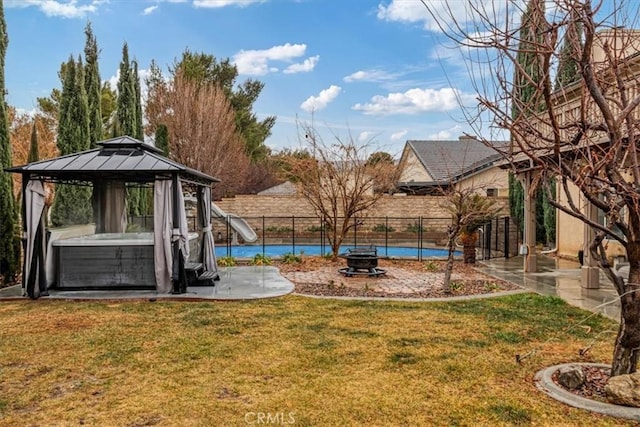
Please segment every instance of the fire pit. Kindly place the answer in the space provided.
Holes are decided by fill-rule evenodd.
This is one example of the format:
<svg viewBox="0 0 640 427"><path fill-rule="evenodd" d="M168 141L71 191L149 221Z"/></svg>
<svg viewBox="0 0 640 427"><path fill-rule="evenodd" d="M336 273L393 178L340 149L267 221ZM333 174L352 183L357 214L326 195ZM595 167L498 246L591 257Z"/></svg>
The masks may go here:
<svg viewBox="0 0 640 427"><path fill-rule="evenodd" d="M367 247L350 249L338 256L347 260L347 267L339 269L339 272L347 277L351 277L354 275L364 275L376 277L386 274L386 270L377 267L378 263L377 249L373 246Z"/></svg>

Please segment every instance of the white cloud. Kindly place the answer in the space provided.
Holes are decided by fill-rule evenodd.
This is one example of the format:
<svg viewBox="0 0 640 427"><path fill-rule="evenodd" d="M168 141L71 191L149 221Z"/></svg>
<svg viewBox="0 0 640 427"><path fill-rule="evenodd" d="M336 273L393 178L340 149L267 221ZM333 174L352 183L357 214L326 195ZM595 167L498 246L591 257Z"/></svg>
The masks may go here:
<svg viewBox="0 0 640 427"><path fill-rule="evenodd" d="M407 130L403 130L398 132L393 133L390 137L390 139L394 141L403 139L408 132Z"/></svg>
<svg viewBox="0 0 640 427"><path fill-rule="evenodd" d="M261 3L265 0L194 0L193 3L194 7L211 8L220 8L228 6L234 6L245 7L250 5L254 3Z"/></svg>
<svg viewBox="0 0 640 427"><path fill-rule="evenodd" d="M451 132L447 130L443 130L433 134L429 135L428 139L431 140L450 140L452 136Z"/></svg>
<svg viewBox="0 0 640 427"><path fill-rule="evenodd" d="M461 1L425 0L427 7L420 1L392 0L387 4L380 3L378 6L377 16L379 20L418 23L422 23L425 29L432 31L440 31L437 21L433 19L432 13L437 16L439 21L445 25L453 22L453 16L459 22L466 22L465 17L469 17L469 0Z"/></svg>
<svg viewBox="0 0 640 427"><path fill-rule="evenodd" d="M310 57L306 59L301 63L292 64L282 72L286 74L291 74L303 72L309 72L313 70L317 64L319 60L319 55L315 55L317 56Z"/></svg>
<svg viewBox="0 0 640 427"><path fill-rule="evenodd" d="M307 112L319 111L323 109L338 96L341 91L341 87L332 84L329 88L321 91L318 96L311 96L301 104L300 108Z"/></svg>
<svg viewBox="0 0 640 427"><path fill-rule="evenodd" d="M359 134L357 139L359 143L360 142L366 142L370 140L373 137L374 133L369 131L364 131Z"/></svg>
<svg viewBox="0 0 640 427"><path fill-rule="evenodd" d="M158 10L158 5L152 5L154 6L150 6L144 9L142 14L145 15L149 15L155 11L157 8Z"/></svg>
<svg viewBox="0 0 640 427"><path fill-rule="evenodd" d="M431 89L424 89L414 88L402 93L391 93L386 96L377 95L372 98L370 103L362 104L355 104L352 109L360 111L367 115L415 114L433 111L438 112L454 110L459 107L459 99L464 100L468 99L468 95L461 94L458 90L451 88L442 88L437 90Z"/></svg>
<svg viewBox="0 0 640 427"><path fill-rule="evenodd" d="M380 70L361 70L344 77L344 81L349 83L358 81L375 82L379 82L386 81L394 79L397 76Z"/></svg>
<svg viewBox="0 0 640 427"><path fill-rule="evenodd" d="M277 71L277 68L270 66L268 61L289 61L293 59L304 55L306 50L306 44L294 44L286 43L285 45L275 46L265 50L242 50L233 56L233 63L237 66L239 74L252 75L264 75L271 71Z"/></svg>
<svg viewBox="0 0 640 427"><path fill-rule="evenodd" d="M8 8L15 7L37 7L46 15L52 17L75 18L84 18L87 14L97 12L99 6L107 0L84 0L80 1L76 0L65 1L57 0L6 0L4 5Z"/></svg>

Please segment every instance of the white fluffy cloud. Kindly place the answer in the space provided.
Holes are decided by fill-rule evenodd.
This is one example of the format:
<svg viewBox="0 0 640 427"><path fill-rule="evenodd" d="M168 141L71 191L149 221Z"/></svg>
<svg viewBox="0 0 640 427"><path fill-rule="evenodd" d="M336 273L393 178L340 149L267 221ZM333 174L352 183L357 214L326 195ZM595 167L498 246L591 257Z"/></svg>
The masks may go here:
<svg viewBox="0 0 640 427"><path fill-rule="evenodd" d="M379 70L360 70L347 76L343 80L348 83L358 81L375 82L380 82L394 79L395 75Z"/></svg>
<svg viewBox="0 0 640 427"><path fill-rule="evenodd" d="M380 3L378 6L377 17L382 20L415 23L422 23L424 28L433 31L441 31L429 10L433 12L443 24L451 23L454 16L458 22L465 22L465 17L469 16L468 6L469 0L463 0L448 1L442 0L425 0L427 7L420 1L392 0L387 4Z"/></svg>
<svg viewBox="0 0 640 427"><path fill-rule="evenodd" d="M366 142L370 140L374 135L374 132L367 131L363 131L362 133L361 131L357 138L358 142Z"/></svg>
<svg viewBox="0 0 640 427"><path fill-rule="evenodd" d="M459 98L465 100L466 96L461 94L458 90L451 88L444 88L436 90L432 89L424 89L414 88L402 93L391 93L385 96L379 95L373 97L369 103L361 104L356 104L351 108L368 115L415 114L433 111L440 112L453 110L459 107Z"/></svg>
<svg viewBox="0 0 640 427"><path fill-rule="evenodd" d="M219 8L229 6L234 6L245 7L251 4L256 3L261 3L265 0L194 0L193 3L194 7L211 8Z"/></svg>
<svg viewBox="0 0 640 427"><path fill-rule="evenodd" d="M155 11L158 7L158 5L152 5L154 6L150 6L144 9L142 14L145 15L149 15Z"/></svg>
<svg viewBox="0 0 640 427"><path fill-rule="evenodd" d="M433 134L429 135L428 139L433 140L450 140L452 136L451 132L447 130L443 130Z"/></svg>
<svg viewBox="0 0 640 427"><path fill-rule="evenodd" d="M6 0L4 4L7 8L16 7L37 7L46 15L52 17L75 18L84 18L88 14L96 12L99 5L106 2L106 0L73 0L69 1L53 0Z"/></svg>
<svg viewBox="0 0 640 427"><path fill-rule="evenodd" d="M276 71L278 69L269 65L269 61L290 61L295 58L301 57L305 54L306 48L306 44L294 44L286 43L285 45L275 46L265 50L242 50L233 56L233 63L237 66L239 74L252 75L264 75L271 71Z"/></svg>
<svg viewBox="0 0 640 427"><path fill-rule="evenodd" d="M315 55L317 56L310 57L306 59L301 63L292 64L285 69L282 73L288 74L292 74L304 72L309 72L313 70L317 64L319 60L319 55Z"/></svg>
<svg viewBox="0 0 640 427"><path fill-rule="evenodd" d="M395 141L403 139L408 132L407 130L401 130L403 131L396 132L391 135L390 138L393 141Z"/></svg>
<svg viewBox="0 0 640 427"><path fill-rule="evenodd" d="M341 91L341 87L332 84L329 88L321 91L318 96L311 96L301 104L300 108L307 112L319 111L323 109L338 96Z"/></svg>

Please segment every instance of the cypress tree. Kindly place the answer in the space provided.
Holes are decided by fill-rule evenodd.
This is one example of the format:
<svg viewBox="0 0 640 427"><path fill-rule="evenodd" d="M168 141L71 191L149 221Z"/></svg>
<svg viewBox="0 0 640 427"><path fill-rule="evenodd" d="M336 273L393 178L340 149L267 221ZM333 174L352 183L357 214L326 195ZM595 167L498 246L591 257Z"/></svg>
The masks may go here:
<svg viewBox="0 0 640 427"><path fill-rule="evenodd" d="M124 135L135 137L137 124L136 123L135 85L133 81L132 70L129 59L128 48L127 42L123 44L122 57L119 70L120 71L119 80L117 85L118 93L116 104L116 116L120 132Z"/></svg>
<svg viewBox="0 0 640 427"><path fill-rule="evenodd" d="M156 130L155 139L155 146L163 152L164 156L169 157L169 144L168 129L165 124L159 124Z"/></svg>
<svg viewBox="0 0 640 427"><path fill-rule="evenodd" d="M90 140L90 148L96 148L96 142L102 140L103 136L102 111L101 92L102 94L101 80L99 72L97 42L92 30L91 25L89 22L85 28L86 41L84 51L86 63L84 73L84 83L87 99L89 118Z"/></svg>
<svg viewBox="0 0 640 427"><path fill-rule="evenodd" d="M138 63L134 60L132 63L132 76L131 74L134 89L133 91L134 95L134 99L135 117L136 122L134 137L139 140L144 140L143 123L143 112L141 98L142 98L140 82L138 71Z"/></svg>
<svg viewBox="0 0 640 427"><path fill-rule="evenodd" d="M77 64L71 56L69 60L63 67L64 71L63 86L60 104L57 144L61 154L65 155L87 150L90 144L88 107L84 81L83 65L80 57ZM56 193L51 215L52 223L57 226L89 223L92 217L91 194L87 187L62 184L57 186Z"/></svg>
<svg viewBox="0 0 640 427"><path fill-rule="evenodd" d="M129 60L128 45L124 42L122 53L122 59L120 65L120 74L117 86L118 90L118 94L116 104L116 117L117 127L121 134L130 136L135 138L137 133L137 126L136 119L137 115L136 108L135 83L133 77L133 70ZM127 200L129 215L134 216L140 216L141 197L139 189L130 188Z"/></svg>
<svg viewBox="0 0 640 427"><path fill-rule="evenodd" d="M17 228L18 221L11 174L5 172L3 168L12 167L12 156L9 135L7 108L5 98L5 60L8 38L3 6L3 2L0 1L0 273L4 283L12 282L20 271L19 260L19 253L20 249Z"/></svg>
<svg viewBox="0 0 640 427"><path fill-rule="evenodd" d="M37 123L34 118L34 122L32 126L32 130L30 144L30 149L28 155L27 162L30 163L35 162L39 160L39 151L37 131Z"/></svg>
<svg viewBox="0 0 640 427"><path fill-rule="evenodd" d="M542 27L539 21L545 12L544 0L530 0L526 10L523 15L519 35L519 44L517 56L517 62L522 65L523 72L516 68L514 74L513 89L512 118L517 119L523 115L527 116L541 111L544 107L543 101L536 92L535 83L530 83L529 79L538 82L542 77L540 60L536 52L536 45L542 42ZM524 190L521 183L515 177L509 176L509 205L511 217L515 219L522 233L524 225ZM544 212L545 196L543 190L539 189L534 196L537 200L536 207L536 239L540 239L548 233L544 229Z"/></svg>

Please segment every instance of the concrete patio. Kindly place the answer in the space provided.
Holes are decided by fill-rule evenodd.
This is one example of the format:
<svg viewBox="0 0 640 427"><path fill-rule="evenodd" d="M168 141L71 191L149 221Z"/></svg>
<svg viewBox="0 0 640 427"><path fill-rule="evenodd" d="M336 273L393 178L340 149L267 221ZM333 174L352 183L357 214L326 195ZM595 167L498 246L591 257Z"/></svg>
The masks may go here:
<svg viewBox="0 0 640 427"><path fill-rule="evenodd" d="M523 257L519 256L507 259L496 259L482 262L480 270L495 277L515 283L525 288L544 295L555 295L563 299L572 305L594 312L599 313L615 320L619 320L620 310L617 293L608 278L600 272L600 289L584 289L581 285L581 269L578 262L541 255L538 255L538 273L523 273Z"/></svg>
<svg viewBox="0 0 640 427"><path fill-rule="evenodd" d="M141 299L184 300L241 300L276 297L292 293L295 285L280 275L277 268L266 266L244 266L231 268L224 267L219 269L220 281L217 281L215 286L206 286L188 287L186 293L180 294L159 293L153 290L115 290L111 291L97 290L60 291L56 290L50 290L47 299L102 300L121 299L137 300ZM0 289L0 300L15 299L23 299L21 285Z"/></svg>
<svg viewBox="0 0 640 427"><path fill-rule="evenodd" d="M523 273L523 258L519 256L514 258L489 260L479 263L479 270L500 279L509 281L531 291L546 295L555 295L575 306L618 320L620 311L617 295L610 281L601 272L600 289L584 289L581 285L581 266L576 262L544 256L538 256L538 273ZM208 300L238 300L276 297L285 295L294 291L294 283L282 276L276 267L266 266L245 266L219 269L221 280L214 286L189 287L186 294L163 294L152 290L140 291L116 290L106 292L102 290L70 291L51 290L47 299L103 300L118 299ZM402 271L376 280L382 288L395 292L403 291L410 293L419 288L424 280L424 274L417 271ZM0 300L23 299L22 288L19 285L0 289ZM310 274L317 280L322 281L327 277L314 277L322 272L289 274L291 280L297 280L299 275Z"/></svg>

